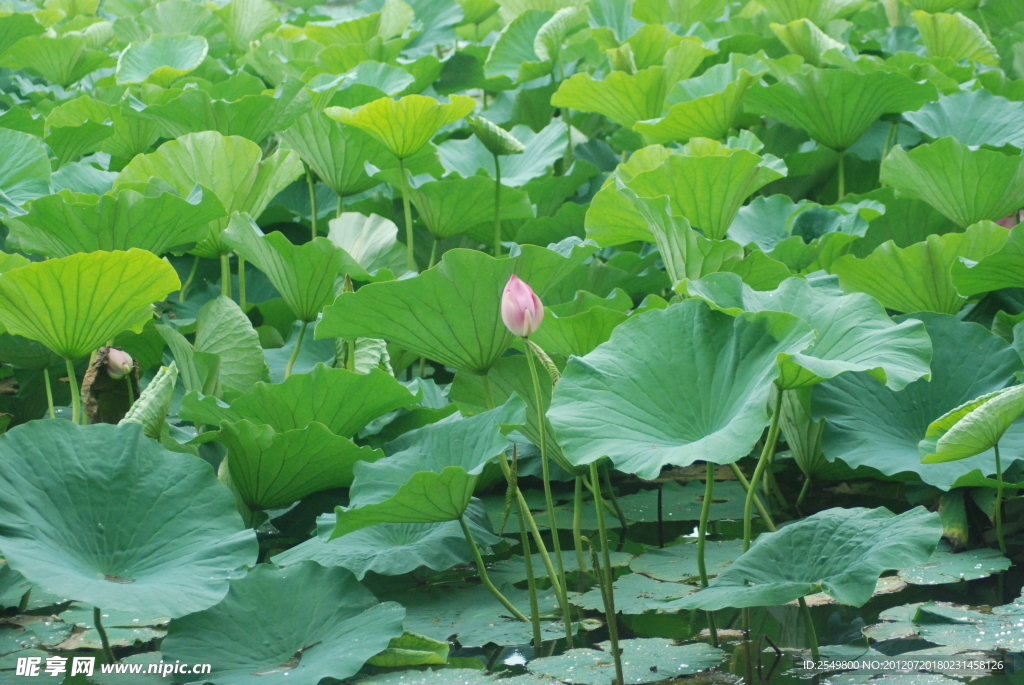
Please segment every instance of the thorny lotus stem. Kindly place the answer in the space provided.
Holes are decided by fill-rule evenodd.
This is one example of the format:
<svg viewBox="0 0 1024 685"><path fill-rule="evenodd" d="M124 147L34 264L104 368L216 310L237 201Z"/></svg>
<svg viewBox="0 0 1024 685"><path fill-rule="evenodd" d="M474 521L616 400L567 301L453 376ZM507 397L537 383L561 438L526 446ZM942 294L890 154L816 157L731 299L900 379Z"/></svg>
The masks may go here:
<svg viewBox="0 0 1024 685"><path fill-rule="evenodd" d="M994 518L996 533L1000 551L1005 556L1006 554L1006 547L1002 530L1002 511L1003 489L1004 485L1001 464L1001 460L998 442L994 445L995 455L995 462L997 482Z"/></svg>
<svg viewBox="0 0 1024 685"><path fill-rule="evenodd" d="M579 591L584 592L586 585L587 570L581 531L582 527L582 502L583 480L582 476L575 476L573 508L573 526L572 530L575 552L578 568L578 587Z"/></svg>
<svg viewBox="0 0 1024 685"><path fill-rule="evenodd" d="M298 332L294 348L285 367L284 378L286 379L291 375L294 364L299 354L307 326L307 322L303 321Z"/></svg>
<svg viewBox="0 0 1024 685"><path fill-rule="evenodd" d="M102 624L101 610L98 606L93 608L93 616L95 627L100 637L104 654L108 663L114 663L115 661L106 631Z"/></svg>
<svg viewBox="0 0 1024 685"><path fill-rule="evenodd" d="M72 411L71 421L76 424L81 424L81 399L75 370L71 359L65 359L69 385L71 393Z"/></svg>
<svg viewBox="0 0 1024 685"><path fill-rule="evenodd" d="M51 419L55 418L55 410L53 397L50 378L49 369L44 369L43 374L46 393L48 406L48 414Z"/></svg>
<svg viewBox="0 0 1024 685"><path fill-rule="evenodd" d="M706 566L705 553L706 537L711 505L713 498L715 479L715 463L708 461L706 465L706 483L698 529L697 552L697 563L702 587L707 587L709 583ZM709 632L713 646L718 646L718 635L713 612L707 611L706 615L708 620Z"/></svg>
<svg viewBox="0 0 1024 685"><path fill-rule="evenodd" d="M612 569L605 517L597 463L590 464L590 478L597 516L602 555L602 568L598 574L602 579L605 589L605 601L606 617L616 675L616 684L624 685L624 680L621 657L619 648L612 574Z"/></svg>
<svg viewBox="0 0 1024 685"><path fill-rule="evenodd" d="M754 504L767 528L771 531L775 531L777 529L767 510L757 495L755 490L754 500ZM746 478L735 462L729 465L733 473L744 489L744 491L749 493L750 489L750 485Z"/></svg>
<svg viewBox="0 0 1024 685"><path fill-rule="evenodd" d="M749 484L744 505L744 552L750 548L752 534L752 513L753 501L756 494L756 484L760 481L765 468L770 461L775 449L779 428L779 422L782 404L782 388L776 385L776 399L773 410L768 434L756 467Z"/></svg>
<svg viewBox="0 0 1024 685"><path fill-rule="evenodd" d="M315 181L313 177L313 173L309 166L304 163L305 169L305 175L308 188L311 206L311 239L315 239L318 235L318 211L315 185Z"/></svg>
<svg viewBox="0 0 1024 685"><path fill-rule="evenodd" d="M507 610L517 619L524 622L529 622L529 619L518 610L497 588L489 578L483 558L463 515L459 515L459 521L465 537L473 553L477 568L478 574L482 583Z"/></svg>
<svg viewBox="0 0 1024 685"><path fill-rule="evenodd" d="M809 608L804 597L800 597L798 601L800 606L801 613L805 622L808 641L810 648L813 661L818 661L820 657L819 651L819 647L815 629Z"/></svg>
<svg viewBox="0 0 1024 685"><path fill-rule="evenodd" d="M501 181L500 160L499 155L494 154L495 172L495 193L494 216L494 256L500 259L502 250L501 243L501 219L500 212L501 190Z"/></svg>
<svg viewBox="0 0 1024 685"><path fill-rule="evenodd" d="M399 158L399 167L404 217L406 228L407 258L407 267L409 271L417 271L417 267L415 259L414 242L414 234L409 193L408 181L403 159Z"/></svg>
<svg viewBox="0 0 1024 685"><path fill-rule="evenodd" d="M244 313L247 307L246 296L246 284L245 267L246 263L244 258L239 253L238 258L238 269L239 291L239 298L238 303L240 308Z"/></svg>
<svg viewBox="0 0 1024 685"><path fill-rule="evenodd" d="M563 561L561 554L560 542L550 482L550 466L547 452L546 423L541 387L535 363L535 357L532 347L527 343L526 348L526 355L531 374L537 411L540 453L544 494L552 540L553 552L556 560L559 583L563 589L567 587ZM571 621L567 625L567 638L571 647L572 640Z"/></svg>
<svg viewBox="0 0 1024 685"><path fill-rule="evenodd" d="M191 270L186 280L179 291L178 299L179 303L185 303L186 299L187 293L196 275L200 261L200 256L195 256Z"/></svg>
<svg viewBox="0 0 1024 685"><path fill-rule="evenodd" d="M221 272L221 295L230 298L232 295L232 288L230 266L230 254L220 254Z"/></svg>

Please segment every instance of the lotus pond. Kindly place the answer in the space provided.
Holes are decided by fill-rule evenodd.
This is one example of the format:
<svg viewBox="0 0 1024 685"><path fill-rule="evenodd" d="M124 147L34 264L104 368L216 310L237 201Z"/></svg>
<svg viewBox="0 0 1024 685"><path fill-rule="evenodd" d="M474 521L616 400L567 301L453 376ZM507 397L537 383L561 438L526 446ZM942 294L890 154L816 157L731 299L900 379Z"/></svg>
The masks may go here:
<svg viewBox="0 0 1024 685"><path fill-rule="evenodd" d="M1024 250L1024 10L1022 0L358 0L0 0L0 683L284 685L636 685L655 682L940 685L1024 683Z"/></svg>

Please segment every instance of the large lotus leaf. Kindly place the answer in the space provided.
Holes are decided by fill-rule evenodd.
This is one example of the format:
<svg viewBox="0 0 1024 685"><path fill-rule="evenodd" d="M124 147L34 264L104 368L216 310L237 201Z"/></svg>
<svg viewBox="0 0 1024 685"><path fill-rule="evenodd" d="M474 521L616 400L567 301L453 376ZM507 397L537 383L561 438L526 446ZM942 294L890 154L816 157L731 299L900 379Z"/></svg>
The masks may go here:
<svg viewBox="0 0 1024 685"><path fill-rule="evenodd" d="M236 302L225 296L220 296L203 305L197 316L194 349L196 353L216 356L219 360L217 367L219 385L241 392L248 390L252 385L264 377L265 365L258 334L245 314Z"/></svg>
<svg viewBox="0 0 1024 685"><path fill-rule="evenodd" d="M144 249L159 255L176 248L189 247L207 236L207 224L225 216L224 207L213 193L197 188L186 198L152 184L140 190L124 186L116 192L103 195L76 194L66 190L34 200L27 214L9 222L11 233L22 251L38 253L53 257L64 257L80 252Z"/></svg>
<svg viewBox="0 0 1024 685"><path fill-rule="evenodd" d="M966 296L1007 288L1021 287L1024 283L1021 275L1024 262L1024 224L1019 224L1007 233L1006 243L999 249L986 255L956 260L952 266L952 278L958 292Z"/></svg>
<svg viewBox="0 0 1024 685"><path fill-rule="evenodd" d="M500 160L502 184L508 186L520 187L549 172L553 164L564 156L568 140L566 129L562 122L553 121L536 133L526 125L517 125L511 129L511 134L524 145L524 153L504 157ZM437 147L440 161L448 172L455 172L465 178L482 173L492 178L496 177L494 156L477 136L463 140L448 140Z"/></svg>
<svg viewBox="0 0 1024 685"><path fill-rule="evenodd" d="M490 178L475 176L464 178L454 175L441 180L431 180L410 189L409 195L423 223L435 238L440 240L471 231L494 220L496 182ZM502 220L534 218L534 211L527 193L519 189L504 187L501 191L500 214Z"/></svg>
<svg viewBox="0 0 1024 685"><path fill-rule="evenodd" d="M361 461L374 461L383 457L382 453L369 447L359 447L346 438L335 435L324 424L312 423L303 429L277 433L272 426L254 424L246 420L235 423L222 422L219 439L228 449L227 462L231 483L244 503L254 510L266 510L283 508L313 492L352 485L354 465Z"/></svg>
<svg viewBox="0 0 1024 685"><path fill-rule="evenodd" d="M198 36L178 35L170 36L156 35L145 41L130 44L120 55L116 72L116 79L119 84L142 83L152 83L159 86L168 87L179 78L196 69L206 57L208 46L205 38Z"/></svg>
<svg viewBox="0 0 1024 685"><path fill-rule="evenodd" d="M811 346L783 362L779 385L788 388L812 385L845 372L865 371L892 390L901 390L909 383L928 375L931 359L931 342L922 322L911 318L896 325L875 299L862 293L839 296L815 287L804 278L790 278L774 291L756 291L745 285L736 274L718 273L688 284L688 292L729 313L767 311L784 311L801 318L816 332Z"/></svg>
<svg viewBox="0 0 1024 685"><path fill-rule="evenodd" d="M256 534L244 528L229 490L219 483L208 464L189 455L170 453L145 435L138 425L113 426L102 424L84 427L61 421L31 422L0 436L0 508L4 513L0 534L7 562L41 589L108 609L176 617L209 607L222 599L240 568L257 560Z"/></svg>
<svg viewBox="0 0 1024 685"><path fill-rule="evenodd" d="M714 610L730 607L778 606L816 592L825 592L843 605L862 606L871 598L882 571L910 568L927 561L935 549L943 531L938 515L918 507L897 516L887 509L837 508L828 509L786 526L776 532L761 534L752 546L706 588L678 602L681 607Z"/></svg>
<svg viewBox="0 0 1024 685"><path fill-rule="evenodd" d="M861 74L846 70L811 68L806 71L793 74L771 86L756 86L749 89L745 97L746 108L759 115L773 117L791 126L803 129L818 142L837 151L843 151L857 141L881 115L916 110L929 101L938 98L933 85L917 83L903 74L884 72Z"/></svg>
<svg viewBox="0 0 1024 685"><path fill-rule="evenodd" d="M366 285L354 293L344 293L324 311L324 317L315 329L316 338L335 337L350 339L362 337L386 339L409 351L462 370L485 373L508 348L514 338L500 318L501 293L510 276L515 272L541 296L593 252L591 248L577 246L567 257L546 248L523 246L521 256L497 259L478 251L458 249L446 252L439 265L414 278Z"/></svg>
<svg viewBox="0 0 1024 685"><path fill-rule="evenodd" d="M697 561L696 545L691 541L660 548L650 549L632 560L629 565L634 574L643 574L657 580L672 582L695 582L701 577ZM706 570L709 576L716 576L730 566L743 552L742 540L706 541L705 556Z"/></svg>
<svg viewBox="0 0 1024 685"><path fill-rule="evenodd" d="M244 212L257 217L274 197L303 172L301 160L296 152L280 150L264 159L261 148L250 140L237 136L225 136L213 130L182 136L161 146L155 153L137 156L122 170L115 181L115 188L126 183L147 183L153 175L170 184L182 197L188 196L196 184L212 190L224 207L229 216L235 212ZM209 223L209 236L192 252L198 256L213 257L229 252L230 248L220 241L219 234L227 227L229 219L225 218Z"/></svg>
<svg viewBox="0 0 1024 685"><path fill-rule="evenodd" d="M365 215L355 212L344 212L336 218L329 221L328 240L343 250L361 267L369 274L375 274L382 269L387 269L397 273L403 273L406 268L405 246L397 240L398 228L393 221L375 214Z"/></svg>
<svg viewBox="0 0 1024 685"><path fill-rule="evenodd" d="M45 31L45 27L36 21L32 14L27 13L13 13L0 18L0 56L4 53L22 38L40 34Z"/></svg>
<svg viewBox="0 0 1024 685"><path fill-rule="evenodd" d="M844 51L844 44L832 38L809 19L799 19L784 24L774 23L770 24L770 28L791 53L801 56L809 63L815 66L827 66L822 64L825 53L831 50Z"/></svg>
<svg viewBox="0 0 1024 685"><path fill-rule="evenodd" d="M908 583L918 585L931 585L960 582L985 578L1010 568L1011 562L997 550L989 548L980 548L957 553L952 552L948 543L942 541L927 562L909 569L902 570L899 574L900 579Z"/></svg>
<svg viewBox="0 0 1024 685"><path fill-rule="evenodd" d="M699 642L678 646L673 640L663 638L632 638L619 641L624 680L631 683L660 682L698 673L716 666L726 659L727 654L722 649ZM560 655L538 658L529 663L529 672L574 685L608 685L617 682L614 660L610 655L611 646L608 642L599 644L601 649L582 648L572 649Z"/></svg>
<svg viewBox="0 0 1024 685"><path fill-rule="evenodd" d="M862 292L872 296L888 309L908 313L926 311L956 315L968 299L960 295L954 285L951 269L962 259L976 261L999 252L1007 242L1008 231L990 222L982 222L961 233L948 233L944 235L930 235L925 241L900 249L891 241L884 243L862 260L849 255L843 256L833 263L831 270L838 278L845 292Z"/></svg>
<svg viewBox="0 0 1024 685"><path fill-rule="evenodd" d="M919 146L908 152L897 146L887 155L881 167L880 180L905 195L925 201L963 228L983 220L996 221L1024 205L1024 158L986 149L972 150L952 137L947 137L930 144Z"/></svg>
<svg viewBox="0 0 1024 685"><path fill-rule="evenodd" d="M383 145L367 133L358 128L338 123L321 112L315 111L302 115L286 130L279 134L285 145L297 152L323 182L337 194L343 197L363 192L379 184L365 170L365 162L382 169L390 165L391 156Z"/></svg>
<svg viewBox="0 0 1024 685"><path fill-rule="evenodd" d="M351 571L361 580L369 571L382 575L401 575L423 567L441 572L453 566L473 560L473 554L458 521L448 521L437 523L383 523L356 531L330 541L315 537L273 557L273 562L283 567L307 560L315 561L323 566L340 566ZM492 531L486 511L478 500L473 499L466 511L464 517L477 544L489 547L500 540ZM318 528L326 532L333 530L336 517L332 514L318 518Z"/></svg>
<svg viewBox="0 0 1024 685"><path fill-rule="evenodd" d="M940 464L921 464L918 444L926 435L930 422L970 400L1005 387L1017 372L1024 370L1020 356L1003 340L977 324L961 322L950 316L926 314L918 316L925 324L933 343L931 381L917 380L898 393L889 390L863 374L846 374L814 387L812 394L812 409L815 419L826 418L821 447L829 460L840 459L851 467L867 466L889 476L915 475L926 483L947 490L957 485L959 480L990 476L996 472L994 455L991 451L959 461ZM1004 436L1005 453L1012 456L1024 443L1024 424L1014 424ZM1005 459L1003 466L1008 468L1010 459Z"/></svg>
<svg viewBox="0 0 1024 685"><path fill-rule="evenodd" d="M0 146L5 152L0 162L0 206L15 214L22 213L18 206L27 201L37 198L50 192L51 171L49 158L45 147L36 136L5 128L0 128Z"/></svg>
<svg viewBox="0 0 1024 685"><path fill-rule="evenodd" d="M841 18L851 14L864 5L864 0L764 0L761 4L767 11L774 21L787 23L800 19L808 19L818 24L822 24L836 18Z"/></svg>
<svg viewBox="0 0 1024 685"><path fill-rule="evenodd" d="M327 115L343 124L351 125L365 131L382 143L399 159L406 159L424 147L441 127L462 118L473 111L476 102L464 95L452 95L449 103L443 104L432 98L420 95L407 95L397 100L382 98L355 109L331 106L324 111Z"/></svg>
<svg viewBox="0 0 1024 685"><path fill-rule="evenodd" d="M639 615L649 612L668 614L677 612L674 601L697 590L700 586L669 582L662 582L638 573L630 573L619 578L612 584L615 595L615 606L617 613L628 615ZM593 611L604 611L603 588L597 587L581 595L570 596L569 602L575 606Z"/></svg>
<svg viewBox="0 0 1024 685"><path fill-rule="evenodd" d="M187 0L163 0L140 12L139 17L140 21L150 28L154 33L168 35L185 34L210 37L216 34L221 27L220 22L210 10L203 6Z"/></svg>
<svg viewBox="0 0 1024 685"><path fill-rule="evenodd" d="M276 6L268 0L233 0L215 12L223 24L225 33L238 52L245 52L254 40L259 40L264 34L273 30L280 20L280 12Z"/></svg>
<svg viewBox="0 0 1024 685"><path fill-rule="evenodd" d="M917 9L911 15L920 33L928 57L948 58L954 61L967 60L988 65L999 65L999 54L980 27L969 18L958 12L954 14L940 13L931 14Z"/></svg>
<svg viewBox="0 0 1024 685"><path fill-rule="evenodd" d="M171 622L162 646L163 659L189 663L212 662L214 671L192 683L214 682L225 685L288 684L316 685L326 678L344 679L355 674L369 658L387 649L391 640L403 634L404 608L392 602L380 603L345 568L325 568L311 561L283 568L260 564L242 579L233 582L225 599L214 607Z"/></svg>
<svg viewBox="0 0 1024 685"><path fill-rule="evenodd" d="M350 507L336 507L337 520L331 539L380 523L428 523L454 520L460 517L468 506L477 480L486 465L507 449L508 441L504 434L508 427L525 424L525 404L515 395L498 408L468 417L455 415L405 434L388 445L391 456L373 463L363 462L355 467L355 478L350 491Z"/></svg>
<svg viewBox="0 0 1024 685"><path fill-rule="evenodd" d="M66 88L98 69L115 65L116 61L105 52L89 47L87 36L70 32L60 37L42 35L30 36L21 39L7 51L3 58L4 65L13 68L27 68L37 73L48 81Z"/></svg>
<svg viewBox="0 0 1024 685"><path fill-rule="evenodd" d="M648 311L617 326L610 340L583 357L571 358L555 390L548 416L568 461L579 466L609 456L617 469L654 479L665 465L686 466L699 459L728 464L748 454L763 432L767 419L767 401L778 373L778 356L797 354L812 341L808 327L795 316L779 312L744 313L734 317L712 309L701 300L689 300L662 310Z"/></svg>
<svg viewBox="0 0 1024 685"><path fill-rule="evenodd" d="M957 92L940 98L938 102L928 103L918 111L905 113L903 117L932 139L952 137L964 145L975 148L985 145L996 147L1011 145L1018 148L1024 147L1024 102L1015 102L982 90Z"/></svg>
<svg viewBox="0 0 1024 685"><path fill-rule="evenodd" d="M197 89L188 89L167 103L150 105L136 113L137 117L158 124L167 137L180 137L190 133L205 131L216 131L226 136L240 136L256 143L262 142L268 135L288 128L301 116L309 111L311 106L310 99L302 81L288 77L273 93L247 94L234 101L215 99L208 91Z"/></svg>
<svg viewBox="0 0 1024 685"><path fill-rule="evenodd" d="M181 412L182 418L198 423L216 426L223 421L234 422L247 419L256 424L267 424L279 433L303 429L313 423L325 424L334 434L349 438L355 435L370 421L391 411L414 404L418 398L389 374L378 369L362 374L317 364L310 373L295 373L280 383L257 383L233 401L229 408L208 397L185 396Z"/></svg>
<svg viewBox="0 0 1024 685"><path fill-rule="evenodd" d="M262 271L279 292L297 319L307 323L315 320L324 307L333 300L335 292L334 284L337 277L347 271L359 275L363 269L327 238L319 237L301 245L295 245L282 233L276 231L265 236L248 214L236 213L231 218L229 226L221 236L221 240Z"/></svg>
<svg viewBox="0 0 1024 685"><path fill-rule="evenodd" d="M4 273L0 278L0 322L9 332L40 342L65 359L74 359L91 352L126 330L141 332L143 326L152 319L153 304L180 288L180 282L172 266L148 251L134 249L127 251L80 253L67 257L38 262Z"/></svg>
<svg viewBox="0 0 1024 685"><path fill-rule="evenodd" d="M851 253L859 257L866 256L883 243L892 240L896 246L904 248L916 243L925 241L930 234L943 234L959 230L956 225L926 202L908 197L897 197L895 191L889 186L862 195L848 194L846 199L853 202L868 200L880 202L885 208L885 213L869 221L868 229L861 238L854 242L851 248Z"/></svg>
<svg viewBox="0 0 1024 685"><path fill-rule="evenodd" d="M483 72L485 77L492 79L504 76L513 83L531 81L550 73L553 65L550 60L542 59L535 50L535 43L538 32L554 15L554 11L531 9L516 17L503 28L491 48L484 65Z"/></svg>
<svg viewBox="0 0 1024 685"><path fill-rule="evenodd" d="M1024 412L1024 386L1017 385L1002 391L988 394L932 422L920 447L924 456L922 463L939 463L963 459L983 453L997 446L1007 430Z"/></svg>

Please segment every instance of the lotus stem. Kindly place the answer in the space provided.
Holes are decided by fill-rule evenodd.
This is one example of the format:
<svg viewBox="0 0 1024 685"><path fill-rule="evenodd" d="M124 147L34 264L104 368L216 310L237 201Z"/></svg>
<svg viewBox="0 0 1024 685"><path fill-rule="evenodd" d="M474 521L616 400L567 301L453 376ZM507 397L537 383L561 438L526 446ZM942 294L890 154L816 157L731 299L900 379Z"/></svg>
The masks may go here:
<svg viewBox="0 0 1024 685"><path fill-rule="evenodd" d="M335 218L341 218L343 211L343 197L340 193L337 197L336 212Z"/></svg>
<svg viewBox="0 0 1024 685"><path fill-rule="evenodd" d="M75 370L71 359L67 358L65 359L69 385L71 393L72 411L72 422L76 424L81 424L81 399Z"/></svg>
<svg viewBox="0 0 1024 685"><path fill-rule="evenodd" d="M845 152L839 153L838 168L838 189L837 204L845 195Z"/></svg>
<svg viewBox="0 0 1024 685"><path fill-rule="evenodd" d="M707 587L709 583L706 567L705 554L706 537L711 505L713 498L715 479L715 463L708 461L706 465L706 482L698 529L697 552L697 563L702 587ZM713 646L718 646L718 635L713 612L709 611L705 613L708 621L709 631ZM661 512L660 508L661 492L659 488L659 517Z"/></svg>
<svg viewBox="0 0 1024 685"><path fill-rule="evenodd" d="M411 271L417 271L417 267L415 259L414 242L414 234L410 201L409 196L409 186L403 159L399 158L399 169L400 175L404 217L406 228L407 258L407 268Z"/></svg>
<svg viewBox="0 0 1024 685"><path fill-rule="evenodd" d="M597 462L590 463L590 471L592 491L595 501L602 556L602 568L598 575L602 578L605 589L605 601L606 617L616 676L615 682L619 685L624 685L624 680L621 656L618 642L617 617L614 602L614 594L612 574L612 569L604 511L602 504L603 496L601 492Z"/></svg>
<svg viewBox="0 0 1024 685"><path fill-rule="evenodd" d="M1006 547L1002 529L1002 511L1003 489L1004 485L1001 464L1001 460L998 442L994 445L995 455L995 460L997 483L994 516L994 521L996 530L996 534L1001 554L1006 555Z"/></svg>
<svg viewBox="0 0 1024 685"><path fill-rule="evenodd" d="M663 550L664 547L664 530L663 507L663 483L659 483L657 498L657 531L658 547Z"/></svg>
<svg viewBox="0 0 1024 685"><path fill-rule="evenodd" d="M754 504L767 527L771 532L777 529L767 510L755 491L754 500ZM745 492L749 493L750 489L750 485L746 478L736 463L730 463L730 467L734 475L741 484Z"/></svg>
<svg viewBox="0 0 1024 685"><path fill-rule="evenodd" d="M439 247L439 240L435 237L432 244L428 267L428 269L432 268L437 262L437 255Z"/></svg>
<svg viewBox="0 0 1024 685"><path fill-rule="evenodd" d="M285 367L284 378L286 379L291 375L293 367L300 351L307 326L307 322L303 321L301 325L296 339L294 348Z"/></svg>
<svg viewBox="0 0 1024 685"><path fill-rule="evenodd" d="M797 500L795 505L798 510L803 503L806 497L810 490L812 480L811 477L805 474L805 481L798 496Z"/></svg>
<svg viewBox="0 0 1024 685"><path fill-rule="evenodd" d="M602 465L600 470L604 478L603 479L608 491L608 499L611 503L612 510L620 522L621 533L617 547L617 551L621 552L624 547L628 526L628 522L615 494L612 485L610 474L610 470L607 465Z"/></svg>
<svg viewBox="0 0 1024 685"><path fill-rule="evenodd" d="M577 475L574 480L573 528L572 530L575 554L578 566L578 588L580 592L585 591L587 571L586 562L583 545L581 525L582 521L582 502L583 480L582 476Z"/></svg>
<svg viewBox="0 0 1024 685"><path fill-rule="evenodd" d="M770 426L766 440L753 475L749 484L744 505L744 551L749 550L752 534L752 513L753 501L756 495L756 485L760 480L764 471L774 452L779 430L779 422L782 404L782 388L776 384L776 400L773 408Z"/></svg>
<svg viewBox="0 0 1024 685"><path fill-rule="evenodd" d="M502 250L501 243L501 221L500 212L501 190L501 179L500 160L499 155L494 154L495 174L495 194L494 217L494 256L500 259Z"/></svg>
<svg viewBox="0 0 1024 685"><path fill-rule="evenodd" d="M49 372L49 369L44 369L43 374L48 406L48 414L51 419L55 419L55 410L51 384Z"/></svg>
<svg viewBox="0 0 1024 685"><path fill-rule="evenodd" d="M355 371L356 340L354 339L350 341L345 341L346 358L345 361L345 368L350 371Z"/></svg>
<svg viewBox="0 0 1024 685"><path fill-rule="evenodd" d="M19 613L24 613L28 608L31 597L32 588L30 587L21 597L19 601L18 610Z"/></svg>
<svg viewBox="0 0 1024 685"><path fill-rule="evenodd" d="M93 616L95 627L100 637L103 651L108 663L114 663L115 661L107 633L102 624L101 609L94 606L93 611Z"/></svg>
<svg viewBox="0 0 1024 685"><path fill-rule="evenodd" d="M244 258L238 253L238 269L239 291L239 298L238 303L240 308L244 313L247 307L246 296L246 282L245 267L246 263Z"/></svg>
<svg viewBox="0 0 1024 685"><path fill-rule="evenodd" d="M482 377L482 382L485 401L488 410L494 409L496 405L495 404L488 375L484 374Z"/></svg>
<svg viewBox="0 0 1024 685"><path fill-rule="evenodd" d="M196 275L200 261L200 257L195 255L192 267L186 280L179 291L178 299L179 303L185 303L186 299L187 293Z"/></svg>
<svg viewBox="0 0 1024 685"><path fill-rule="evenodd" d="M892 122L884 143L881 160L884 160L893 144L894 138L898 140L898 122Z"/></svg>
<svg viewBox="0 0 1024 685"><path fill-rule="evenodd" d="M805 622L807 634L807 638L810 648L813 660L817 662L820 658L819 647L816 633L809 608L803 596L798 599L801 612Z"/></svg>
<svg viewBox="0 0 1024 685"><path fill-rule="evenodd" d="M541 650L543 641L540 624L539 613L539 605L528 529L524 512L522 507L516 497L516 506L520 527L521 542L523 551L524 565L526 571L528 592L531 610L531 620L533 633L534 647L537 652ZM509 494L513 495L518 489L518 469L513 467L506 476L509 490ZM517 463L515 450L513 446L513 464Z"/></svg>
<svg viewBox="0 0 1024 685"><path fill-rule="evenodd" d="M125 378L126 383L128 400L129 406L129 411L135 401L134 392L132 384L132 375L130 372Z"/></svg>
<svg viewBox="0 0 1024 685"><path fill-rule="evenodd" d="M315 186L315 182L312 171L308 165L304 163L305 169L305 175L308 188L311 206L311 240L318 236L318 212Z"/></svg>
<svg viewBox="0 0 1024 685"><path fill-rule="evenodd" d="M225 253L220 255L221 271L221 295L225 297L231 298L232 294L232 288L230 266L230 255Z"/></svg>
<svg viewBox="0 0 1024 685"><path fill-rule="evenodd" d="M500 592L490 579L483 559L479 549L468 525L465 520L464 515L459 515L459 521L465 537L473 553L477 567L478 573L482 583L507 610L517 619L524 622L529 622L529 619L525 616Z"/></svg>

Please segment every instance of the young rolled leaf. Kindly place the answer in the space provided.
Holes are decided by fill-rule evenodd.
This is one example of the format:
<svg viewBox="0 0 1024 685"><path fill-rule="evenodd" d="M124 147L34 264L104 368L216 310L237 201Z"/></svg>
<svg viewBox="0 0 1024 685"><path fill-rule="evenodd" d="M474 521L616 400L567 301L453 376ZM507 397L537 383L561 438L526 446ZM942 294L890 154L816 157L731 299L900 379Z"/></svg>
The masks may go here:
<svg viewBox="0 0 1024 685"><path fill-rule="evenodd" d="M482 117L471 116L466 119L470 129L492 155L511 155L522 154L525 150L525 146L511 133Z"/></svg>
<svg viewBox="0 0 1024 685"><path fill-rule="evenodd" d="M920 445L923 457L922 463L938 463L968 458L989 450L997 445L1007 430L1024 412L1024 386L1018 385L980 397L950 412L931 423L925 436Z"/></svg>
<svg viewBox="0 0 1024 685"><path fill-rule="evenodd" d="M74 359L90 353L124 331L140 332L153 315L153 304L180 288L178 276L170 264L147 251L132 249L127 251L80 253L62 258L33 263L0 275L0 322L9 332L38 341L65 359Z"/></svg>

